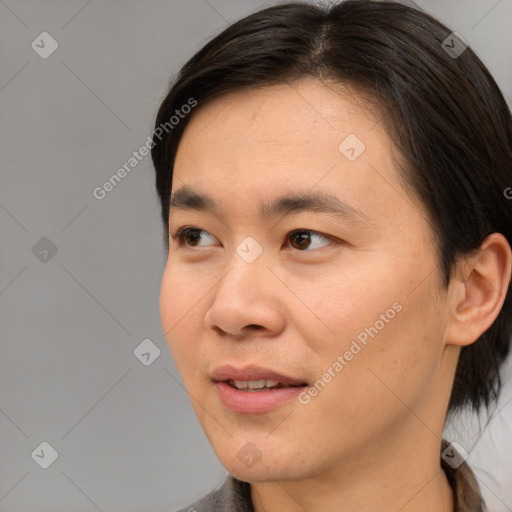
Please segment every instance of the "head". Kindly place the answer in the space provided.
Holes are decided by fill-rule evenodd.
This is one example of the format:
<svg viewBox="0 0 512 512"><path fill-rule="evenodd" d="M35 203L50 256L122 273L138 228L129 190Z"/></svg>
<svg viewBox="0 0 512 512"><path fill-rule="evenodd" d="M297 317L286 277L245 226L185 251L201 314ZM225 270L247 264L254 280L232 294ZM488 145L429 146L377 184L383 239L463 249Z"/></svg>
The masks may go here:
<svg viewBox="0 0 512 512"><path fill-rule="evenodd" d="M241 479L264 480L272 470L278 478L295 479L323 472L366 447L377 446L400 430L414 435L419 418L434 431L441 432L447 414L466 407L477 410L496 399L500 390L499 368L509 352L512 318L511 278L512 207L505 191L512 183L512 126L510 113L496 83L470 47L454 58L442 45L452 31L423 12L398 3L363 0L348 0L331 6L291 3L266 9L234 23L195 54L181 69L157 115L152 151L168 256L162 283L160 306L163 329L201 425L224 466ZM285 375L304 386L295 397L269 410L246 413L227 408L220 397L217 369L225 363L242 369L253 363ZM245 464L244 449L253 458L263 463Z"/></svg>

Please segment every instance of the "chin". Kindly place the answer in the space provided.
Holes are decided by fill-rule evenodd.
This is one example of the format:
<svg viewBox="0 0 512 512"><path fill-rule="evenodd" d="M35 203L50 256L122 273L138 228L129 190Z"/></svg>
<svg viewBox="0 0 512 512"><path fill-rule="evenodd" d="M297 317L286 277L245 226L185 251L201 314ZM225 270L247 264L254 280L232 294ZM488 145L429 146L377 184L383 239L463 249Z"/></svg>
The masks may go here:
<svg viewBox="0 0 512 512"><path fill-rule="evenodd" d="M272 444L263 440L256 446L258 442L252 443L246 440L239 441L235 438L214 447L214 452L225 469L238 480L249 482L259 482L290 481L299 480L313 476L314 471L310 467L309 476L305 458L300 448L293 450L284 450L282 442L273 447Z"/></svg>
<svg viewBox="0 0 512 512"><path fill-rule="evenodd" d="M290 469L293 465L289 464L287 469L261 460L251 467L248 467L236 459L230 462L221 460L222 464L227 471L238 480L254 483L267 482L284 481L295 480L298 475L290 474Z"/></svg>

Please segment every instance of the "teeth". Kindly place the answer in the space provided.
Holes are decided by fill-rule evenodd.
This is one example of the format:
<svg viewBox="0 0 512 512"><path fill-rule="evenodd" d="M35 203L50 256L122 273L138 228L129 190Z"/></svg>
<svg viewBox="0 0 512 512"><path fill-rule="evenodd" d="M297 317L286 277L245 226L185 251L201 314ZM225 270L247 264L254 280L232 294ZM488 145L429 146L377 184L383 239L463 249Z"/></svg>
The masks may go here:
<svg viewBox="0 0 512 512"><path fill-rule="evenodd" d="M231 383L236 387L239 389L246 389L248 386L248 382L246 381L235 381L231 380L230 383Z"/></svg>
<svg viewBox="0 0 512 512"><path fill-rule="evenodd" d="M239 389L245 389L254 390L266 388L271 388L279 385L279 382L274 380L261 379L261 380L242 381L234 380L227 381L233 386Z"/></svg>

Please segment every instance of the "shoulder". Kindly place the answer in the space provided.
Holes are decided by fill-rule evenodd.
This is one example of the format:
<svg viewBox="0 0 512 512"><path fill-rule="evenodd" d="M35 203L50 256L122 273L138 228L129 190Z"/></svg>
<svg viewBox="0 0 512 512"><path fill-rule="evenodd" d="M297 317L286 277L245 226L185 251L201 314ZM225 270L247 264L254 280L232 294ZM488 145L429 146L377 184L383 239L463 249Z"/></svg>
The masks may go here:
<svg viewBox="0 0 512 512"><path fill-rule="evenodd" d="M250 484L235 479L232 475L228 475L221 485L203 497L191 504L173 512L254 512L250 496Z"/></svg>
<svg viewBox="0 0 512 512"><path fill-rule="evenodd" d="M222 504L223 500L222 498L226 484L226 480L221 486L213 490L198 500L191 504L173 512L218 512L223 511Z"/></svg>

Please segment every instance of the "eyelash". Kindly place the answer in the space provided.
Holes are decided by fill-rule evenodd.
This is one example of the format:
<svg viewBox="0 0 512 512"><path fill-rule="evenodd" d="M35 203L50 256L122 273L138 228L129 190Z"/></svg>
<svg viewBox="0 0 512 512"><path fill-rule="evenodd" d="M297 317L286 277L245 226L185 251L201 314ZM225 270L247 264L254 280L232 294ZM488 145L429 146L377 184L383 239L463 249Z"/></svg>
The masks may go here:
<svg viewBox="0 0 512 512"><path fill-rule="evenodd" d="M185 240L185 235L192 231L196 231L202 233L209 233L202 229L190 226L184 226L178 230L175 234L171 234L171 240L177 240L179 247L185 246L190 249L194 249L195 246L186 245ZM342 243L342 242L312 230L304 229L298 229L291 231L287 236L287 240L290 236L301 233L306 233L310 235L314 235L329 241L336 243ZM300 252L310 252L312 251L306 250L297 250Z"/></svg>

